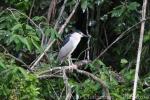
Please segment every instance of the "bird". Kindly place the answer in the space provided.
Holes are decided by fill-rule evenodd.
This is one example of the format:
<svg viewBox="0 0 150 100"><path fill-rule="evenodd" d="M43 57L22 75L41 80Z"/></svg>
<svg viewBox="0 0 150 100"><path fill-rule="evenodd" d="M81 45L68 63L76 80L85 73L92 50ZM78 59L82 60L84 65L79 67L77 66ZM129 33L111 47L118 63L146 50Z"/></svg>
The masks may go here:
<svg viewBox="0 0 150 100"><path fill-rule="evenodd" d="M66 37L63 41L62 46L58 54L58 57L57 58L60 62L61 65L67 58L69 65L70 65L74 64L72 62L71 55L76 48L80 41L82 37L89 37L81 32L82 31L77 30L68 35Z"/></svg>

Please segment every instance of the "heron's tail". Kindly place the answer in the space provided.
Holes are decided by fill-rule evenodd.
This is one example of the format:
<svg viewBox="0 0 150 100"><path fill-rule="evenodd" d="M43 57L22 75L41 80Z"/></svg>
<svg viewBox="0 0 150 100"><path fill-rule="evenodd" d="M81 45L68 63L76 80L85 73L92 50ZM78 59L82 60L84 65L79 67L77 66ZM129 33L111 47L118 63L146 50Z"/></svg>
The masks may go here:
<svg viewBox="0 0 150 100"><path fill-rule="evenodd" d="M57 60L59 63L60 66L64 61L65 60L61 59L58 55Z"/></svg>

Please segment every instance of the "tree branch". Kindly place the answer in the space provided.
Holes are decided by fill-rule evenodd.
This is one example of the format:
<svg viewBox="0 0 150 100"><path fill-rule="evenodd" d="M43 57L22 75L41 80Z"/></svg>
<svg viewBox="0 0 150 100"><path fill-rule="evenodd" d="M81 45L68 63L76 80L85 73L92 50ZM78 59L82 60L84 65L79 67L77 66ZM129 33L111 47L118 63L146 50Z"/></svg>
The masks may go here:
<svg viewBox="0 0 150 100"><path fill-rule="evenodd" d="M63 4L60 12L55 24L54 29L57 29L58 25L58 24L63 13L65 8L65 6L67 2L67 0L64 0L64 3Z"/></svg>
<svg viewBox="0 0 150 100"><path fill-rule="evenodd" d="M136 65L135 76L134 81L133 94L132 100L135 100L136 98L137 83L138 81L138 75L140 64L141 54L142 50L142 46L144 33L145 21L143 21L141 24L140 36L139 40L139 44L137 58ZM146 20L145 19L146 15L146 12L147 0L143 0L142 14L142 20Z"/></svg>
<svg viewBox="0 0 150 100"><path fill-rule="evenodd" d="M57 2L56 4L57 0L51 0L48 11L47 18L49 24L50 22L54 17L55 15L56 6Z"/></svg>
<svg viewBox="0 0 150 100"><path fill-rule="evenodd" d="M60 73L64 70L62 69L68 70L72 69L72 70L82 67L82 66L87 64L91 62L91 61L86 60L82 60L82 61L77 62L73 65L69 66L66 66L54 67L48 70L42 71L44 72L39 73L39 77L41 78L45 78L40 76L44 75L43 76L46 74L47 75L48 74L53 74ZM50 76L48 77L54 77L52 76L54 75ZM47 77L48 76L46 76L46 77Z"/></svg>
<svg viewBox="0 0 150 100"><path fill-rule="evenodd" d="M29 13L29 18L31 17L33 8L35 4L35 0L33 0L32 3ZM27 19L27 24L29 20L29 19Z"/></svg>
<svg viewBox="0 0 150 100"><path fill-rule="evenodd" d="M66 89L66 96L65 100L70 100L72 95L71 92L71 88L69 83L68 82L68 78L66 74L66 70L64 68L63 71L63 78Z"/></svg>

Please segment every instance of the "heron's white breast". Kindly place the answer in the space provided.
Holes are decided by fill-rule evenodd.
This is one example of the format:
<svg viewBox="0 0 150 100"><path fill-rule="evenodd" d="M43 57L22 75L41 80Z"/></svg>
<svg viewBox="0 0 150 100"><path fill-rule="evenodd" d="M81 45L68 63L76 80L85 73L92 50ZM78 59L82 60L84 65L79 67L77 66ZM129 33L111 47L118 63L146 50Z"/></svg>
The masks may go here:
<svg viewBox="0 0 150 100"><path fill-rule="evenodd" d="M81 37L70 37L70 41L71 41L74 48L76 48L79 43L81 39Z"/></svg>

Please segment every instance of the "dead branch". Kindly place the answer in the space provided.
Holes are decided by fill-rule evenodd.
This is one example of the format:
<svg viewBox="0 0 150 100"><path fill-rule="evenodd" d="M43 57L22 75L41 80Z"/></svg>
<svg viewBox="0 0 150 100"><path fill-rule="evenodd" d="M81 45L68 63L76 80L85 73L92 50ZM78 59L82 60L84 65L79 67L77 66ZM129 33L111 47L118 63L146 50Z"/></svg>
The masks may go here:
<svg viewBox="0 0 150 100"><path fill-rule="evenodd" d="M68 70L72 69L72 70L82 67L82 66L87 64L91 62L91 61L86 60L82 60L82 61L77 62L73 65L69 66L60 66L62 67L58 66L60 67L55 67L48 70L43 71L40 73L39 74L39 78L41 78L45 79L44 75L43 77L40 76L47 74L45 75L49 74L53 74L62 73L63 69ZM52 76L54 75L50 76L50 77L54 77ZM46 75L46 77L47 77L47 76Z"/></svg>
<svg viewBox="0 0 150 100"><path fill-rule="evenodd" d="M33 0L30 10L29 14L29 18L31 18L33 8L35 4L35 0ZM27 24L29 20L30 19L27 19Z"/></svg>
<svg viewBox="0 0 150 100"><path fill-rule="evenodd" d="M80 0L77 0L76 4L73 9L71 13L68 18L67 18L65 22L61 27L58 32L59 34L63 34L61 33L65 30L64 29L69 22L72 17L74 14L79 4Z"/></svg>
<svg viewBox="0 0 150 100"><path fill-rule="evenodd" d="M54 29L57 29L58 25L58 24L63 13L65 8L65 6L67 2L67 0L64 0L64 3L63 4L60 12L55 24Z"/></svg>
<svg viewBox="0 0 150 100"><path fill-rule="evenodd" d="M65 100L70 100L72 95L71 91L71 87L69 83L68 82L68 78L66 74L66 70L64 68L63 71L63 78L66 89L66 96Z"/></svg>
<svg viewBox="0 0 150 100"><path fill-rule="evenodd" d="M42 75L38 76L38 79L41 80L48 79L53 77L58 78L64 78L62 76L56 75Z"/></svg>
<svg viewBox="0 0 150 100"><path fill-rule="evenodd" d="M56 9L57 0L52 0L49 6L47 17L48 23L53 19L51 18L54 18L56 10L55 7Z"/></svg>
<svg viewBox="0 0 150 100"><path fill-rule="evenodd" d="M89 28L88 30L89 22L89 11L87 7L87 16L85 17L87 17L86 21L87 19L86 24L86 31L88 38L89 36L87 43L87 48L91 48L90 47L91 34L90 36L89 32ZM87 59L90 60L90 49L89 49L86 51Z"/></svg>
<svg viewBox="0 0 150 100"><path fill-rule="evenodd" d="M141 27L139 40L139 44L137 56L136 66L135 75L134 81L133 94L132 100L135 100L136 98L137 83L138 81L138 75L140 64L141 57L142 47L144 33L145 21L144 21L141 23ZM146 20L145 19L146 15L146 12L147 0L143 0L142 14L142 20Z"/></svg>

